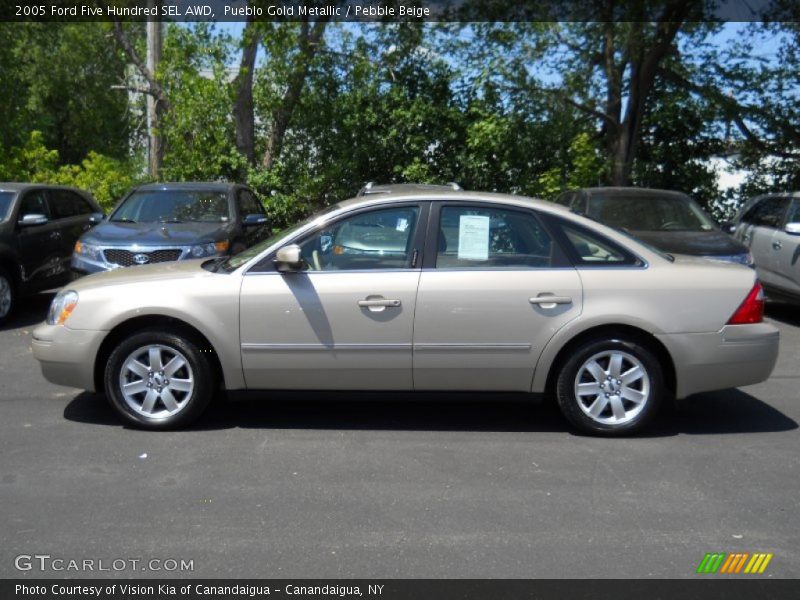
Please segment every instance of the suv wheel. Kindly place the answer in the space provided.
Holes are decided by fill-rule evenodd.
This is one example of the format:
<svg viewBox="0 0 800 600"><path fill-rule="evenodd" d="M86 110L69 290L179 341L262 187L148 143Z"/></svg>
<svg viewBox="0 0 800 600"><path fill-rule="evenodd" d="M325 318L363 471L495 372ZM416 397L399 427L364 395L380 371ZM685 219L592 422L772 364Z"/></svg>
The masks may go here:
<svg viewBox="0 0 800 600"><path fill-rule="evenodd" d="M656 414L664 396L662 368L657 358L648 348L633 340L615 339L611 340L593 340L585 343L572 353L558 374L556 393L561 411L570 422L583 432L599 435L623 435L640 431Z"/></svg>
<svg viewBox="0 0 800 600"><path fill-rule="evenodd" d="M104 377L106 393L112 405L127 422L146 429L168 429L185 425L198 418L210 401L215 390L214 371L207 358L194 341L182 334L153 330L147 330L125 339L112 351L107 364Z"/></svg>
<svg viewBox="0 0 800 600"><path fill-rule="evenodd" d="M16 297L14 283L10 275L4 268L0 267L0 326L6 323L15 307Z"/></svg>

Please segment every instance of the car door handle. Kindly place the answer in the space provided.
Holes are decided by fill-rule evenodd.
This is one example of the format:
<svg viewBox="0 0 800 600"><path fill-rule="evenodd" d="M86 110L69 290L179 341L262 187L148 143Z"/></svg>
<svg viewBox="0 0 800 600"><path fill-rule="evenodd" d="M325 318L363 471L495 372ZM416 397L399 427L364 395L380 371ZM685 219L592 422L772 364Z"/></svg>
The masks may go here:
<svg viewBox="0 0 800 600"><path fill-rule="evenodd" d="M776 241L772 243L772 245L773 249L778 250L782 249L782 245L780 241Z"/></svg>
<svg viewBox="0 0 800 600"><path fill-rule="evenodd" d="M398 299L364 299L357 301L358 306L364 308L397 307L401 307L401 301Z"/></svg>
<svg viewBox="0 0 800 600"><path fill-rule="evenodd" d="M533 297L529 298L529 303L536 305L545 305L572 304L572 298L568 296L540 295L541 296Z"/></svg>

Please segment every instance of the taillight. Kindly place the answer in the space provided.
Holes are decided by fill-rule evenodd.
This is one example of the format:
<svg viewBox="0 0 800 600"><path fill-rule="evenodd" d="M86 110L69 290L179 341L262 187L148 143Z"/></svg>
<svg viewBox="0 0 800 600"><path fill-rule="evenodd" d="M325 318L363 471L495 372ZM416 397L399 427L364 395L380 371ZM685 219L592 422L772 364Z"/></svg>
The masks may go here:
<svg viewBox="0 0 800 600"><path fill-rule="evenodd" d="M743 302L728 321L728 325L761 323L763 321L764 305L765 302L763 289L760 283L757 281Z"/></svg>

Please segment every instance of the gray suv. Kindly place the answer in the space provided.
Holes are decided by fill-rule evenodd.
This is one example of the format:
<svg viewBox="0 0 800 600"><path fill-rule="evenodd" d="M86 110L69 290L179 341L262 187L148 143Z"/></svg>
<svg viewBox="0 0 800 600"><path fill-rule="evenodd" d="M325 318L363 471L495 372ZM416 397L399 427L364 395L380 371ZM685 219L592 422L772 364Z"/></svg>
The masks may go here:
<svg viewBox="0 0 800 600"><path fill-rule="evenodd" d="M269 235L265 209L252 190L242 185L226 183L157 183L136 187L121 201L106 220L75 244L71 265L73 271L80 275L110 270L120 267L235 254L251 246Z"/></svg>
<svg viewBox="0 0 800 600"><path fill-rule="evenodd" d="M19 296L61 286L69 281L69 264L73 246L81 235L102 219L103 215L99 206L88 192L68 187L26 183L0 183L0 325L10 317Z"/></svg>

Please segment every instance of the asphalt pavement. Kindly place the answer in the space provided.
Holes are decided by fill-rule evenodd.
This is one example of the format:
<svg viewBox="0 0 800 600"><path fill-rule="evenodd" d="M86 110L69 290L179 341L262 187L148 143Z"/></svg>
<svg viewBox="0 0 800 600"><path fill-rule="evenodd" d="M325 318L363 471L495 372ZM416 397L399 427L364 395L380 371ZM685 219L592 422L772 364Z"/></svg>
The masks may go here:
<svg viewBox="0 0 800 600"><path fill-rule="evenodd" d="M29 299L15 321L0 332L0 577L165 577L363 578L692 577L705 552L767 552L775 554L763 577L800 577L800 308L775 304L767 313L782 334L779 363L767 383L691 397L665 413L646 436L624 439L600 439L575 435L553 406L519 397L434 395L273 394L240 402L217 401L195 427L179 432L144 432L122 426L102 396L52 385L43 379L29 349L30 329L44 318L50 295ZM69 570L70 561L92 560L93 570ZM191 563L191 570L165 572L171 561ZM120 573L112 565L126 560Z"/></svg>

